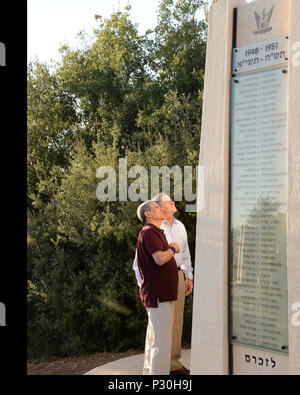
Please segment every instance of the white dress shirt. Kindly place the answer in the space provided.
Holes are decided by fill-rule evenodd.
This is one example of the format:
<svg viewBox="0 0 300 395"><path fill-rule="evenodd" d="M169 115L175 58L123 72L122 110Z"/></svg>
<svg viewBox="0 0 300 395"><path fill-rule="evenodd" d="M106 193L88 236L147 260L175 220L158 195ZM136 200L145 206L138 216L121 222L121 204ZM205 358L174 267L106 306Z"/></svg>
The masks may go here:
<svg viewBox="0 0 300 395"><path fill-rule="evenodd" d="M180 252L175 254L174 257L178 267L180 267L184 273L186 278L193 279L193 271L190 253L188 243L187 237L187 233L185 227L182 222L178 220L173 217L173 222L171 226L167 220L163 220L160 227L164 232L167 240L169 244L173 243L177 243L180 248ZM135 255L133 266L138 284L140 287L142 281Z"/></svg>

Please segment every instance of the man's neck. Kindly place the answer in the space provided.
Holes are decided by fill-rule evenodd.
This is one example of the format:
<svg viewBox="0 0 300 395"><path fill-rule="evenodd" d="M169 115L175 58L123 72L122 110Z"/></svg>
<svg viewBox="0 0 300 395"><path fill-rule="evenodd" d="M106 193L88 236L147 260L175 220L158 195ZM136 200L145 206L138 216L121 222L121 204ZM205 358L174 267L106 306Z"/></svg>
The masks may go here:
<svg viewBox="0 0 300 395"><path fill-rule="evenodd" d="M166 216L165 220L168 221L168 222L171 226L174 220L174 216L172 215L167 217Z"/></svg>
<svg viewBox="0 0 300 395"><path fill-rule="evenodd" d="M148 219L146 223L147 224L152 224L158 227L159 228L160 228L162 221L163 220L156 220Z"/></svg>

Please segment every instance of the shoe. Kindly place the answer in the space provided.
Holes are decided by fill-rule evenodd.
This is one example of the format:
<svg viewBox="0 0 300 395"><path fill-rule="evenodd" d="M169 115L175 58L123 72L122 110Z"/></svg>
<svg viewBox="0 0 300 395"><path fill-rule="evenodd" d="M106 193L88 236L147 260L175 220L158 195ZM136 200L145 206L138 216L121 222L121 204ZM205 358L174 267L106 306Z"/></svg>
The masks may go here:
<svg viewBox="0 0 300 395"><path fill-rule="evenodd" d="M170 375L190 375L190 371L188 370L184 367L181 368L181 369L170 371Z"/></svg>

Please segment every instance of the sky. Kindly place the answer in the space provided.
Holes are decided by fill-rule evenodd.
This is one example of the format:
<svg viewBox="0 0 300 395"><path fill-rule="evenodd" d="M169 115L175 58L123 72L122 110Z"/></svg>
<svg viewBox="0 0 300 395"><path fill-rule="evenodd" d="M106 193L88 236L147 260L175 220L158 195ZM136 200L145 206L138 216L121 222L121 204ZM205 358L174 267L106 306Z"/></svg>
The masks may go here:
<svg viewBox="0 0 300 395"><path fill-rule="evenodd" d="M118 10L123 11L128 2L131 4L131 18L133 22L138 24L139 32L143 33L148 29L154 28L156 23L159 0L27 0L27 19L28 23L27 40L27 55L28 61L34 60L36 56L40 61L48 63L52 59L58 62L61 58L58 50L61 44L68 42L72 46L76 46L76 36L82 29L92 36L93 30L97 25L93 15L98 14L106 18Z"/></svg>
<svg viewBox="0 0 300 395"><path fill-rule="evenodd" d="M112 13L119 10L123 12L125 7L129 2L131 5L131 18L134 23L137 23L140 34L144 34L147 29L151 29L155 27L157 19L157 12L159 4L159 0L27 0L27 19L28 23L27 40L27 55L28 61L34 60L37 56L40 61L48 63L52 59L58 62L61 58L59 51L60 46L65 43L69 43L73 47L77 44L76 36L82 29L92 36L93 30L97 25L93 15L98 14L108 19Z"/></svg>

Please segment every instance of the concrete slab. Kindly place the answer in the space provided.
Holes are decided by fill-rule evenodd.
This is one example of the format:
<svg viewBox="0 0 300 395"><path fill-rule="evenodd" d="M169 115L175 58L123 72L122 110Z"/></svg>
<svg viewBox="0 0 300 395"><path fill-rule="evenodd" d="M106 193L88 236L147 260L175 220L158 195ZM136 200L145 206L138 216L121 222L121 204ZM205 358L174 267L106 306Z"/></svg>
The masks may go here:
<svg viewBox="0 0 300 395"><path fill-rule="evenodd" d="M133 356L117 360L104 365L99 366L88 372L83 375L142 375L144 356L144 354L139 354ZM189 371L190 368L190 349L183 349L180 361Z"/></svg>

